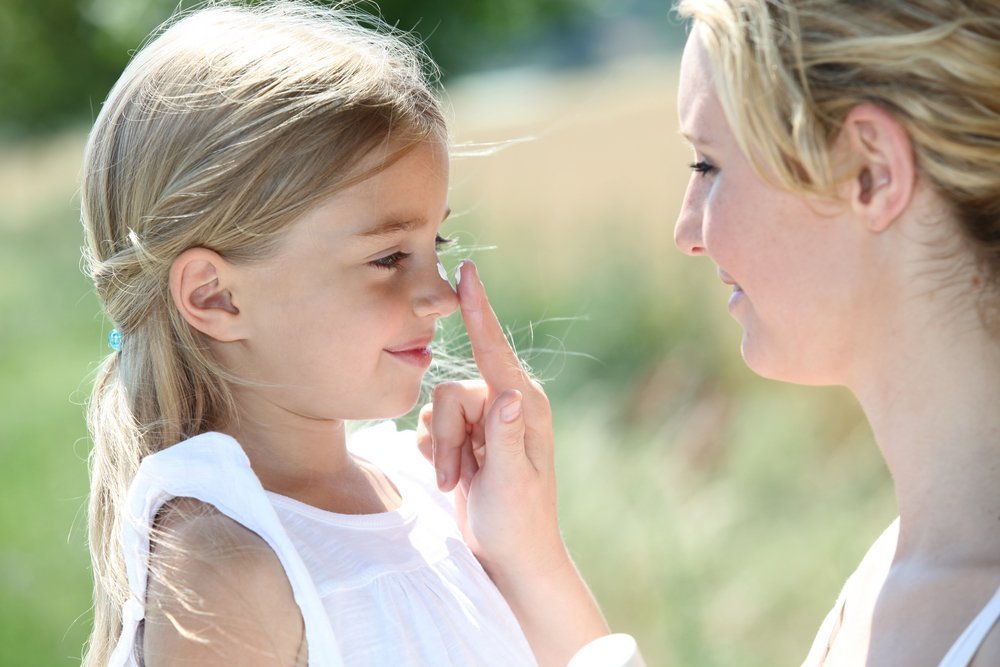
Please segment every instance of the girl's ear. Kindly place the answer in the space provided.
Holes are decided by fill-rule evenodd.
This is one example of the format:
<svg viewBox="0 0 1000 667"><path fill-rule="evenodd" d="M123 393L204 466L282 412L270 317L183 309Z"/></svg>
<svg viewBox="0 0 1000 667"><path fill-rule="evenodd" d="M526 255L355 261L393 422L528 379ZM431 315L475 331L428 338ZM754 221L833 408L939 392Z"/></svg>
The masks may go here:
<svg viewBox="0 0 1000 667"><path fill-rule="evenodd" d="M851 158L852 171L847 186L849 201L852 208L865 222L870 230L876 232L884 231L905 211L912 199L915 191L916 169L911 140L904 127L891 113L873 103L864 103L856 106L848 113L841 131L840 139Z"/></svg>
<svg viewBox="0 0 1000 667"><path fill-rule="evenodd" d="M237 273L217 252L196 246L181 253L172 263L169 276L170 291L175 306L186 321L195 329L220 342L231 342L244 339L240 311L234 300L232 285Z"/></svg>

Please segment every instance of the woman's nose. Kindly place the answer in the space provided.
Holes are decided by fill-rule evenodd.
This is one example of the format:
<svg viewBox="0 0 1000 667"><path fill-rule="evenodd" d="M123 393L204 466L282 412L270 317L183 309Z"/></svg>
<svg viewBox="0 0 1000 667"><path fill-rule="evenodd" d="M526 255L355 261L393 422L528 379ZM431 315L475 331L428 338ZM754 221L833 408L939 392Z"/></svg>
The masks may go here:
<svg viewBox="0 0 1000 667"><path fill-rule="evenodd" d="M703 216L701 207L692 205L689 194L684 200L675 225L674 238L675 243L680 250L689 256L697 256L705 254L703 231Z"/></svg>

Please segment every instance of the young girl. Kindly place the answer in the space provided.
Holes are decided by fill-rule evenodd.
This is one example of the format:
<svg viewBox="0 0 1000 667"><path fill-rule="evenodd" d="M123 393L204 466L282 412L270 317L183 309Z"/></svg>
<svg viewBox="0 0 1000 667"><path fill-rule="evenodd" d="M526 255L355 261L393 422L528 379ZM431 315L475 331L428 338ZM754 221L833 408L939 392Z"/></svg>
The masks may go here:
<svg viewBox="0 0 1000 667"><path fill-rule="evenodd" d="M528 617L517 619L466 544L449 501L436 490L433 469L420 459L411 436L386 424L362 432L348 444L344 421L388 419L409 411L418 396L437 322L459 303L438 262L439 227L448 213L446 130L441 111L425 80L420 52L384 28L364 28L340 11L278 2L254 8L211 6L176 20L136 55L110 93L92 130L85 155L83 202L87 265L114 329L111 353L98 373L88 416L93 439L90 538L95 581L95 620L85 665L534 665L519 619L543 656L547 645ZM506 428L521 428L519 397L508 392L490 414L504 411Z"/></svg>
<svg viewBox="0 0 1000 667"><path fill-rule="evenodd" d="M900 515L870 549L822 625L805 660L805 667L884 666L996 667L1000 661L1000 193L1000 4L990 0L886 0L879 2L832 0L683 0L678 7L694 24L682 59L678 103L681 129L697 154L674 235L683 252L715 262L720 280L733 288L727 309L743 328L742 355L748 366L762 376L804 384L838 384L850 388L863 407L894 483ZM447 401L437 402L427 427L436 463L454 480L460 457L442 454L436 426L457 420ZM581 651L581 660L620 645L622 654L600 658L606 667L635 660L634 645L609 638ZM528 431L545 428L526 412ZM582 597L566 605L576 611L589 603Z"/></svg>

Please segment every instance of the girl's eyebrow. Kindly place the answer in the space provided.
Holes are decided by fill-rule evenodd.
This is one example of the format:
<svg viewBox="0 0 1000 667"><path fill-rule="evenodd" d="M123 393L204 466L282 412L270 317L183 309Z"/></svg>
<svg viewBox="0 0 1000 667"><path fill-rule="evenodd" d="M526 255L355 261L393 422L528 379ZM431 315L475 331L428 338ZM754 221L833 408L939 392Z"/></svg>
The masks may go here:
<svg viewBox="0 0 1000 667"><path fill-rule="evenodd" d="M370 238L385 237L400 232L405 232L422 227L428 222L425 218L416 218L418 219L396 220L389 220L363 231L355 235L359 237ZM450 216L451 210L449 206L446 210L442 218L442 222Z"/></svg>

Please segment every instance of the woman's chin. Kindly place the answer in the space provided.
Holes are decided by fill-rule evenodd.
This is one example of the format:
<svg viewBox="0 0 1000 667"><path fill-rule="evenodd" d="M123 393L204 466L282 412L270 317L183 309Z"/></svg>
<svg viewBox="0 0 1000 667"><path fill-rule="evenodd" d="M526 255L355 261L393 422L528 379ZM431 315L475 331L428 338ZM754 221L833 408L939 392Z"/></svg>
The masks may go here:
<svg viewBox="0 0 1000 667"><path fill-rule="evenodd" d="M748 368L760 377L771 380L809 386L828 386L845 384L842 380L827 372L811 359L807 359L808 355L797 354L794 359L787 355L780 355L762 350L757 346L744 334L741 346L741 355Z"/></svg>

